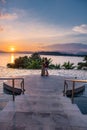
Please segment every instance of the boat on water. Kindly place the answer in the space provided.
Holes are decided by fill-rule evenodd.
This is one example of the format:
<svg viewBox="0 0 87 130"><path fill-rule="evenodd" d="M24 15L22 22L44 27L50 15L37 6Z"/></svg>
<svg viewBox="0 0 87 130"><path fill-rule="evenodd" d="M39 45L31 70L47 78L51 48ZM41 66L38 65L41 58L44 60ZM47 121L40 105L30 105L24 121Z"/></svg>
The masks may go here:
<svg viewBox="0 0 87 130"><path fill-rule="evenodd" d="M13 95L13 87L5 83L3 83L3 89L6 94L8 94ZM14 95L19 95L22 93L22 89L18 88L14 88Z"/></svg>

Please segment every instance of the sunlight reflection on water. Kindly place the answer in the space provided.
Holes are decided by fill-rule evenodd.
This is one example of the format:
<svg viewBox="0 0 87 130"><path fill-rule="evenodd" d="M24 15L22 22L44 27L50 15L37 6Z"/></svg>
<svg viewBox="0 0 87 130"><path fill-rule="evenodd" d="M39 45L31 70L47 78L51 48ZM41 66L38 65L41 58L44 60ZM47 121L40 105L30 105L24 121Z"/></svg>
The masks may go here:
<svg viewBox="0 0 87 130"><path fill-rule="evenodd" d="M11 63L14 63L15 58L13 52L11 55Z"/></svg>

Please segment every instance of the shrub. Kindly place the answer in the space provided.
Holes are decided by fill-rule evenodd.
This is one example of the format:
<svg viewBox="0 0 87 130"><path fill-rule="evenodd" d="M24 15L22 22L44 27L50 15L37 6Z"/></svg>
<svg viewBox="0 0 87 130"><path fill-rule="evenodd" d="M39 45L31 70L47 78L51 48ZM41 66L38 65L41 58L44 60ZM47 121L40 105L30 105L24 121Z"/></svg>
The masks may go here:
<svg viewBox="0 0 87 130"><path fill-rule="evenodd" d="M60 64L55 64L57 65L51 64L49 66L50 69L60 69L61 68Z"/></svg>
<svg viewBox="0 0 87 130"><path fill-rule="evenodd" d="M74 69L75 68L74 63L70 63L70 61L66 62L63 62L65 63L61 66L65 69Z"/></svg>

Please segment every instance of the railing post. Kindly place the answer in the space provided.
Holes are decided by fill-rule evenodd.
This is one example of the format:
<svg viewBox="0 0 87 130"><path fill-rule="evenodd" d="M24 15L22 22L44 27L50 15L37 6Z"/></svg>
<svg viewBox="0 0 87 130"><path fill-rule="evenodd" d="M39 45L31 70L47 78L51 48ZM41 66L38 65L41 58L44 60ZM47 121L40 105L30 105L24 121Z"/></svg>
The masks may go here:
<svg viewBox="0 0 87 130"><path fill-rule="evenodd" d="M72 92L72 103L74 103L74 93L75 85L75 81L73 81Z"/></svg>
<svg viewBox="0 0 87 130"><path fill-rule="evenodd" d="M24 93L24 79L22 79L23 83L22 81L23 87L23 95Z"/></svg>
<svg viewBox="0 0 87 130"><path fill-rule="evenodd" d="M12 83L13 91L13 101L15 101L15 97L14 90L14 79L12 79Z"/></svg>
<svg viewBox="0 0 87 130"><path fill-rule="evenodd" d="M65 79L64 84L63 96L65 96L65 91L66 81Z"/></svg>

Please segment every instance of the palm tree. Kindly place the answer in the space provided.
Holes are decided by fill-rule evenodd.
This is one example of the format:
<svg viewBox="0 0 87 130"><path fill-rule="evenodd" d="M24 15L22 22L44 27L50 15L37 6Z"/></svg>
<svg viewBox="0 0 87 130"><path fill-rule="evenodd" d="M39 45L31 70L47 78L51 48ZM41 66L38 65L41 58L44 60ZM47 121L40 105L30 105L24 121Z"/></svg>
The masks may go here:
<svg viewBox="0 0 87 130"><path fill-rule="evenodd" d="M74 63L70 63L70 61L66 62L63 62L65 63L61 66L65 69L74 69L75 68Z"/></svg>
<svg viewBox="0 0 87 130"><path fill-rule="evenodd" d="M87 56L84 56L84 57L83 61L86 61L84 62L79 62L78 65L77 69L82 69L87 70Z"/></svg>
<svg viewBox="0 0 87 130"><path fill-rule="evenodd" d="M84 61L87 63L87 56L85 56L83 60Z"/></svg>

